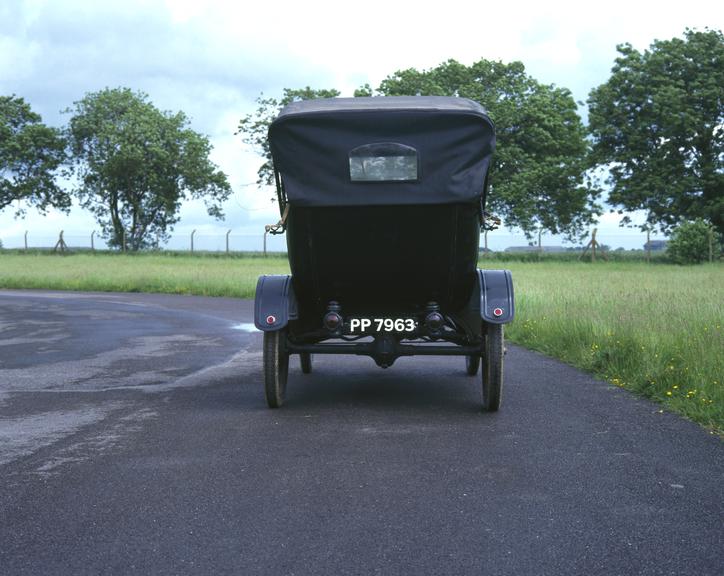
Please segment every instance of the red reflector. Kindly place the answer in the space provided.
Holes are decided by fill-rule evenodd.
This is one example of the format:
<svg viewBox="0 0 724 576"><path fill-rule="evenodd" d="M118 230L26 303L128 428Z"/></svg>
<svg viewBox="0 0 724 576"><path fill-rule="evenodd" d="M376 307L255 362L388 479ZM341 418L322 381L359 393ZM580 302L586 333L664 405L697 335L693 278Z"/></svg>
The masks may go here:
<svg viewBox="0 0 724 576"><path fill-rule="evenodd" d="M271 315L268 315L266 319L267 324L271 325L275 323L276 321L276 320L275 316Z"/></svg>
<svg viewBox="0 0 724 576"><path fill-rule="evenodd" d="M499 317L503 315L504 311L502 308L496 308L493 310L493 314L495 317Z"/></svg>
<svg viewBox="0 0 724 576"><path fill-rule="evenodd" d="M331 311L333 312L329 312L324 316L323 321L324 326L329 330L332 331L336 330L342 323L342 317L338 313Z"/></svg>

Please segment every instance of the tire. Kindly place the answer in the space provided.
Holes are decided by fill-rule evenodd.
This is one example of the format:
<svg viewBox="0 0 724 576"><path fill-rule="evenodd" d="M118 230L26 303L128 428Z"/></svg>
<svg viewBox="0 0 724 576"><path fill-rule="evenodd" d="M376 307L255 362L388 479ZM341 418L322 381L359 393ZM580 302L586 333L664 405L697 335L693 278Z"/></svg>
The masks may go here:
<svg viewBox="0 0 724 576"><path fill-rule="evenodd" d="M286 330L265 332L263 342L263 360L265 391L267 403L270 408L278 408L282 406L285 400L288 372L289 356L286 350Z"/></svg>
<svg viewBox="0 0 724 576"><path fill-rule="evenodd" d="M483 324L484 333L482 383L483 411L494 412L499 409L501 402L503 380L504 340L504 330L503 325Z"/></svg>
<svg viewBox="0 0 724 576"><path fill-rule="evenodd" d="M476 355L469 355L465 357L466 371L467 375L471 376L475 376L477 374L480 364L480 356Z"/></svg>
<svg viewBox="0 0 724 576"><path fill-rule="evenodd" d="M301 369L303 374L310 374L312 371L312 357L311 353L307 352L301 352L299 356L300 356L300 361Z"/></svg>

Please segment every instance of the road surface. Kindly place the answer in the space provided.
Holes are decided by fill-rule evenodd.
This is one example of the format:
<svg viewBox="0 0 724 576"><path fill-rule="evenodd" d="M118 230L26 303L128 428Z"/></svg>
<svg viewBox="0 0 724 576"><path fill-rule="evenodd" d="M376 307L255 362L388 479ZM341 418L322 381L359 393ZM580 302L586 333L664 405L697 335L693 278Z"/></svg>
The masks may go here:
<svg viewBox="0 0 724 576"><path fill-rule="evenodd" d="M0 571L4 576L53 574L434 575L498 574L515 575L721 575L724 571L724 461L721 441L695 425L561 363L510 345L502 410L495 414L480 413L480 381L465 375L462 358L401 358L389 370L381 370L367 357L315 357L314 373L303 376L296 361L291 362L287 405L275 412L266 408L261 379L260 335L252 329L252 302L228 299L158 295L0 291Z"/></svg>

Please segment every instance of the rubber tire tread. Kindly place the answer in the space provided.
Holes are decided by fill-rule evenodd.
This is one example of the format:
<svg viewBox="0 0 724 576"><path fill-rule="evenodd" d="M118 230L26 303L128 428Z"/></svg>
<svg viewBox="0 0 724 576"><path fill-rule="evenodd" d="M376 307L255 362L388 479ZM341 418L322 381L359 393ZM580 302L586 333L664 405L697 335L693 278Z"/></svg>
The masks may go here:
<svg viewBox="0 0 724 576"><path fill-rule="evenodd" d="M310 374L312 371L312 357L311 353L307 352L303 352L299 353L301 370L303 374Z"/></svg>
<svg viewBox="0 0 724 576"><path fill-rule="evenodd" d="M484 324L484 352L482 378L483 411L494 412L500 408L502 397L504 358L504 326L500 324Z"/></svg>
<svg viewBox="0 0 724 576"><path fill-rule="evenodd" d="M477 375L481 360L480 356L473 355L465 356L466 371L466 375L473 376Z"/></svg>
<svg viewBox="0 0 724 576"><path fill-rule="evenodd" d="M289 357L285 349L285 344L286 334L284 330L265 332L263 342L263 359L265 394L267 403L270 408L279 408L284 404L286 393L286 389L288 374L288 364Z"/></svg>

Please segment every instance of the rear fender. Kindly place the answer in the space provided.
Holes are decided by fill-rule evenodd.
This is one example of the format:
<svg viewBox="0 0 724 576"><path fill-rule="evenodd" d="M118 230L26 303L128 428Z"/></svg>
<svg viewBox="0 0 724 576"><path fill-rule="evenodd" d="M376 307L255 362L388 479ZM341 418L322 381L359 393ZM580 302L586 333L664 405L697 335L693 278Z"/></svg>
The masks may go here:
<svg viewBox="0 0 724 576"><path fill-rule="evenodd" d="M297 304L293 289L290 275L261 275L258 280L255 297L254 316L254 322L257 329L266 332L277 331L287 326L288 322L297 318Z"/></svg>
<svg viewBox="0 0 724 576"><path fill-rule="evenodd" d="M478 269L477 274L480 293L480 314L483 321L493 324L505 324L511 322L514 317L514 297L512 275L509 270L482 270Z"/></svg>

